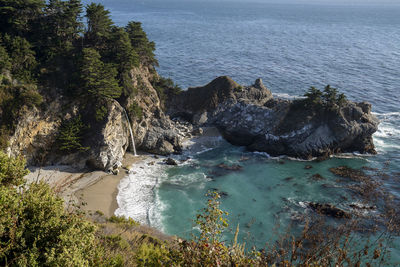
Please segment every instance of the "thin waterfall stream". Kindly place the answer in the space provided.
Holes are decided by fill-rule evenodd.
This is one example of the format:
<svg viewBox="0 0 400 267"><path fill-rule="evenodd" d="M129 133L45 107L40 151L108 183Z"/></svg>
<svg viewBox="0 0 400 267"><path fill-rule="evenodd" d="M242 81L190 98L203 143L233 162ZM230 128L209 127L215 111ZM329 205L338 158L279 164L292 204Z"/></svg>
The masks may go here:
<svg viewBox="0 0 400 267"><path fill-rule="evenodd" d="M137 156L137 154L134 140L133 133L131 126L131 124L127 113L125 109L123 108L128 124L131 138L131 140L133 148L134 156Z"/></svg>

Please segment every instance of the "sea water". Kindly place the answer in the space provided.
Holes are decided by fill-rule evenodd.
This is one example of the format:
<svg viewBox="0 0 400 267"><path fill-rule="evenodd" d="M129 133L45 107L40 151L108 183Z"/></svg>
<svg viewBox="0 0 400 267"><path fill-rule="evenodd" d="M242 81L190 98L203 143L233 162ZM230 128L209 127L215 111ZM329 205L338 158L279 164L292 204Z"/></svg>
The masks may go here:
<svg viewBox="0 0 400 267"><path fill-rule="evenodd" d="M204 85L219 75L228 75L241 84L250 84L259 76L275 96L286 97L301 95L311 86L322 88L327 84L336 87L353 101L369 101L373 106L373 112L381 121L378 132L373 136L378 155L368 156L353 154L335 157L320 163L295 160L270 158L267 154L247 152L244 148L232 146L219 137L199 141L200 145L187 151L180 159L191 158L178 166L172 167L163 165L160 159L149 159L136 167L132 174L122 181L119 188L117 214L131 216L143 223L147 223L170 234L188 237L197 231L193 224L194 215L205 205L205 193L209 190L218 190L227 194L222 198L222 209L229 212L230 227L235 228L239 223L241 238L249 245L262 246L271 236L275 225L286 225L298 216L309 212L304 203L311 201L336 204L339 208L356 202L329 171L330 167L346 165L356 168L364 166L380 168L389 161L388 173L400 172L400 5L350 5L253 3L248 1L156 1L106 0L101 2L111 11L113 20L120 26L132 20L141 22L150 39L156 42L156 55L160 65L157 70L162 75L171 78L183 88ZM400 185L395 181L389 180L385 185L395 196L400 197ZM220 163L242 165L242 171L224 171L217 167ZM317 182L309 178L317 172L325 178ZM397 246L394 256L399 261L399 250ZM312 169L304 169L305 165L311 165Z"/></svg>

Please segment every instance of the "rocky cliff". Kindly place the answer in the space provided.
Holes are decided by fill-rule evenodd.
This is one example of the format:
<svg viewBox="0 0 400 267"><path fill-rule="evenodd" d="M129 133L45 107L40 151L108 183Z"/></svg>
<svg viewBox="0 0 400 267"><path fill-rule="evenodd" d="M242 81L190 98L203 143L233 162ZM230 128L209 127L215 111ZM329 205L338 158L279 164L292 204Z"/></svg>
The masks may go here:
<svg viewBox="0 0 400 267"><path fill-rule="evenodd" d="M379 122L371 112L371 105L365 102L357 103L347 101L339 106L335 104L329 107L319 107L308 105L304 99L292 100L274 99L269 91L258 78L254 85L245 87L240 86L228 77L219 77L204 87L192 88L178 96L170 105L169 114L173 117L180 117L199 125L213 125L218 127L226 140L236 145L246 146L249 150L262 151L274 155L285 155L308 159L312 157L327 156L334 153L345 152L376 153L371 135L376 131Z"/></svg>
<svg viewBox="0 0 400 267"><path fill-rule="evenodd" d="M135 93L117 100L101 100L105 103L87 103L83 100L64 97L55 90L51 90L50 93L44 92L44 103L41 108L33 107L23 107L19 114L15 129L9 139L7 151L10 156L24 155L29 165L35 165L39 166L61 164L73 165L81 168L86 166L96 169L109 170L120 164L127 149L132 147L128 125L128 121L125 115L124 107L129 115L136 146L139 150L160 154L179 153L182 149L182 140L190 135L191 127L172 121L163 112L158 94L150 82L157 77L157 73L143 66L131 70L132 83L135 88ZM79 116L82 122L82 132L79 137L82 148L71 151L60 150L60 143L59 138L63 123ZM98 105L104 107L104 116L100 119L95 116Z"/></svg>

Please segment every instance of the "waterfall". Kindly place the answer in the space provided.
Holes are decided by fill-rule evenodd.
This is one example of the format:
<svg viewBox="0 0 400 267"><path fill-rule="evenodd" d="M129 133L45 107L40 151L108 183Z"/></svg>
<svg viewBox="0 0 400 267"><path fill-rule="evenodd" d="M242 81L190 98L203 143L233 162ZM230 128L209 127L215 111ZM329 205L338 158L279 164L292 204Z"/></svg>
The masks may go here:
<svg viewBox="0 0 400 267"><path fill-rule="evenodd" d="M128 115L125 109L123 108L128 124L131 138L131 140L133 148L134 156L137 156L135 144L134 140L133 133L130 122Z"/></svg>

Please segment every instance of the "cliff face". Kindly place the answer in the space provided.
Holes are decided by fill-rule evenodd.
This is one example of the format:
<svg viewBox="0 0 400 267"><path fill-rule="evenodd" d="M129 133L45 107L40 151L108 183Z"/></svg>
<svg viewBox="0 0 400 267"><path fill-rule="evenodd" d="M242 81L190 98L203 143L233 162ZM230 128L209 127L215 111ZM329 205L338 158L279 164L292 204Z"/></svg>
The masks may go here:
<svg viewBox="0 0 400 267"><path fill-rule="evenodd" d="M71 99L63 97L54 92L50 95L45 95L45 109L39 109L34 107L29 109L25 107L21 110L16 128L9 140L8 154L13 156L22 155L26 158L29 165L37 165L41 166L59 164L74 165L78 167L88 166L96 169L109 170L120 164L128 147L132 147L128 124L124 109L130 114L132 128L136 147L141 150L164 155L181 151L183 138L190 135L191 128L172 121L164 113L161 108L160 100L150 81L154 78L155 72L151 72L147 67L142 66L132 70L132 83L137 90L134 95L118 100L107 100L103 104L106 109L105 116L100 120L95 118L96 103L86 103L80 99ZM63 122L81 115L84 128L80 141L85 149L71 152L60 151L58 138ZM128 108L135 104L140 107L142 115L132 114Z"/></svg>
<svg viewBox="0 0 400 267"><path fill-rule="evenodd" d="M82 146L90 148L84 151L72 152L63 152L58 150L58 142L57 138L63 121L74 117L78 114L84 114L83 118L86 123L89 118L87 113L91 111L87 106L83 108L83 104L79 102L67 102L60 98L50 102L45 111L36 108L30 109L25 109L21 115L14 133L11 137L9 142L8 153L13 156L22 155L27 159L28 165L40 165L38 166L60 164L73 165L79 167L83 167L87 165L93 168L107 170L122 160L129 142L129 133L126 119L121 106L117 101L110 101L107 105L107 116L100 122L92 123L90 129L86 132L82 138Z"/></svg>
<svg viewBox="0 0 400 267"><path fill-rule="evenodd" d="M341 106L336 106L332 108L318 108L307 106L300 100L292 101L272 98L270 91L263 85L261 80L257 80L253 86L245 87L239 87L228 77L220 77L204 87L194 88L179 95L171 106L170 115L185 118L196 124L205 124L217 126L228 141L236 145L246 146L250 150L262 151L274 155L287 155L302 158L310 158L316 156L326 156L334 153L345 152L375 153L372 135L377 129L379 123L376 117L371 114L371 105L365 102L355 103L348 101Z"/></svg>
<svg viewBox="0 0 400 267"><path fill-rule="evenodd" d="M190 137L191 127L189 127L173 121L166 115L162 109L160 99L151 82L156 78L157 74L146 67L143 67L132 69L133 84L136 89L137 87L137 93L127 99L126 104L128 108L134 103L138 105L142 111L142 117L135 117L132 122L135 141L140 150L163 155L174 153L179 153L182 149L182 142L185 137Z"/></svg>

